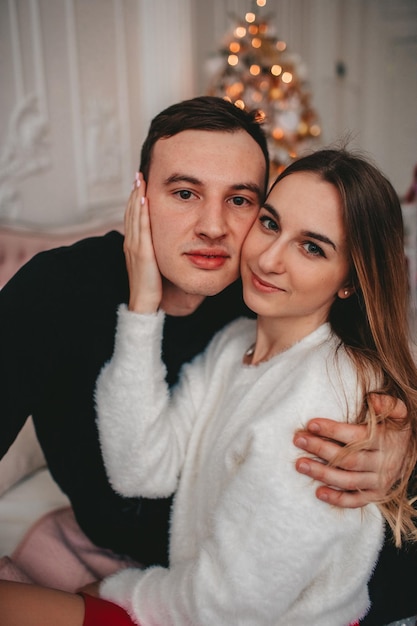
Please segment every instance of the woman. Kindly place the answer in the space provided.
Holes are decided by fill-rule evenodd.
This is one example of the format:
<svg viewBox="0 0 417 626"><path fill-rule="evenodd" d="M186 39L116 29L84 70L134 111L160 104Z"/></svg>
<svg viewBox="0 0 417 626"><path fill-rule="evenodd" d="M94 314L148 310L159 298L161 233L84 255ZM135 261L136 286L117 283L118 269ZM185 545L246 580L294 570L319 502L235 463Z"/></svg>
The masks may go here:
<svg viewBox="0 0 417 626"><path fill-rule="evenodd" d="M183 369L180 383L170 397L159 352L165 313L158 311L162 282L153 256L147 203L141 204L140 187L131 206L127 258L140 239L140 259L132 253L128 262L131 286L129 309L120 308L114 356L99 378L96 396L103 456L114 488L125 495L165 496L176 491L172 515L170 568L126 569L103 581L99 594L111 604L84 596L86 612L79 597L59 595L67 620L53 623L83 625L128 623L165 625L347 625L363 616L368 608L367 583L382 543L383 514L393 527L399 544L402 535L415 537L407 496L408 481L416 461L417 374L410 351L407 330L407 278L403 251L401 210L394 190L378 171L362 159L342 151L324 150L294 162L278 177L244 244L241 265L245 303L258 314L257 321L240 319L218 334L205 353ZM412 434L401 480L386 502L357 509L338 511L317 500L307 478L294 471L297 452L292 443L294 429L314 414L369 422L370 437L376 422L385 422L388 429L396 426L367 408L367 396L377 391L402 400L408 408L407 424ZM118 617L97 616L96 610L118 610L113 603L127 610ZM43 609L57 606L58 596L45 590ZM192 200L192 191L182 186L177 192ZM152 376L142 363L155 363ZM14 599L14 587L5 589ZM339 456L350 454L349 446Z"/></svg>

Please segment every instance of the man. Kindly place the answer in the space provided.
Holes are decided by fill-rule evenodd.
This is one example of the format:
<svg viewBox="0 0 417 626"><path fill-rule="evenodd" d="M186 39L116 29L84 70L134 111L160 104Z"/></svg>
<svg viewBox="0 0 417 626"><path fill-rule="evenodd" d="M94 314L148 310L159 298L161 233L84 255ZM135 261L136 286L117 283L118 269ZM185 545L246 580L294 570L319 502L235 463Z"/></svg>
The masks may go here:
<svg viewBox="0 0 417 626"><path fill-rule="evenodd" d="M25 266L0 293L0 379L3 385L0 395L1 431L0 452L2 456L31 413L52 475L70 499L80 527L95 544L146 564L167 563L169 500L122 499L109 486L101 457L95 422L94 389L99 370L112 354L117 306L130 298L122 236L116 232L84 241L69 247L42 253ZM163 356L168 372L168 383L175 384L181 365L203 350L214 333L235 317L249 313L243 305L238 277L240 249L266 192L269 165L266 140L255 117L218 98L202 97L171 106L154 119L142 149L140 169L147 183L154 246L163 281L163 307L168 315L164 331ZM337 490L321 487L328 502L358 507L367 499L383 494L378 466L382 454L377 448L358 457L358 467L346 471L326 467L312 460L300 461L299 469L337 488L365 491L341 494ZM314 420L321 428L320 434L344 443L363 434L361 428ZM322 460L330 460L338 443L315 438L307 432L297 437L298 444L314 454L319 448ZM394 459L387 483L392 484L399 462Z"/></svg>

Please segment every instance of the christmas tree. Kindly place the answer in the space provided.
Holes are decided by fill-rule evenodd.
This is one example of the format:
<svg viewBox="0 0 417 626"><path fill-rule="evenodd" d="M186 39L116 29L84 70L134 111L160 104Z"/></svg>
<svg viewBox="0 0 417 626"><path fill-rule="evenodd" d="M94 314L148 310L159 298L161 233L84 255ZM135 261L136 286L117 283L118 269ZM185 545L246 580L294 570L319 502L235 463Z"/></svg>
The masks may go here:
<svg viewBox="0 0 417 626"><path fill-rule="evenodd" d="M268 140L272 173L277 173L302 152L310 147L320 134L320 128L317 115L311 104L311 97L305 77L305 69L299 56L289 52L284 41L276 37L270 18L260 18L258 7L266 5L266 0L257 0L252 11L247 13L243 19L234 17L234 25L231 31L227 34L221 47L208 64L208 68L211 75L207 94L225 97L237 106L250 110L257 109L264 125Z"/></svg>

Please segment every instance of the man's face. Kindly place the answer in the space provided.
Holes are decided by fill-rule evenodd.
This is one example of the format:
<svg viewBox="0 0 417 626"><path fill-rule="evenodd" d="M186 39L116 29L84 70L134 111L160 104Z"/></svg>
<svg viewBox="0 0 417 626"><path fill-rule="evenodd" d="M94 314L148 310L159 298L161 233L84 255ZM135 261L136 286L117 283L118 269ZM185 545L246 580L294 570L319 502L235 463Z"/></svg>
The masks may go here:
<svg viewBox="0 0 417 626"><path fill-rule="evenodd" d="M186 130L172 137L158 140L154 146L147 184L153 242L158 265L164 280L163 308L170 314L185 314L196 308L205 296L218 294L239 276L240 251L246 235L256 217L263 197L266 163L261 149L252 137L243 130L232 132Z"/></svg>

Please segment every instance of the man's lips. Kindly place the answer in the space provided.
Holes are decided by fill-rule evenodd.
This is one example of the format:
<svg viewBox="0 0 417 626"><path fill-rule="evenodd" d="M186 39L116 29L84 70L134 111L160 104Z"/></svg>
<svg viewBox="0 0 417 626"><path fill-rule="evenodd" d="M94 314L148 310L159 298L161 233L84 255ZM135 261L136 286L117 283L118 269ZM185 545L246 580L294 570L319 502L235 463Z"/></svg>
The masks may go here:
<svg viewBox="0 0 417 626"><path fill-rule="evenodd" d="M217 269L223 266L230 257L228 253L222 249L205 249L201 250L194 250L184 253L195 266L201 269Z"/></svg>
<svg viewBox="0 0 417 626"><path fill-rule="evenodd" d="M284 290L268 282L263 280L258 276L252 272L251 273L252 283L257 290L266 293L271 293L279 291L284 291Z"/></svg>

